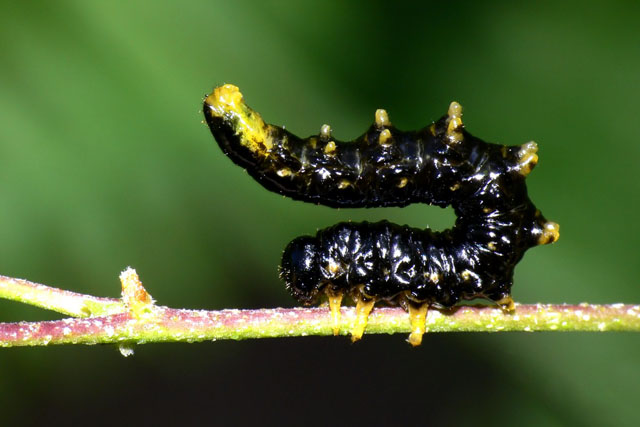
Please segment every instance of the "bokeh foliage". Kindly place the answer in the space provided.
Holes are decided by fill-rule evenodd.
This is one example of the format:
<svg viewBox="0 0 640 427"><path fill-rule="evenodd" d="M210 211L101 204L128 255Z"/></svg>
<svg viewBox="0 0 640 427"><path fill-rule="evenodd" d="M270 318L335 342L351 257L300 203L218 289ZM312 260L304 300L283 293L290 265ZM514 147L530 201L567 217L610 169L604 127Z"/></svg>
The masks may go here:
<svg viewBox="0 0 640 427"><path fill-rule="evenodd" d="M100 296L117 296L119 271L131 264L160 305L208 309L294 305L276 276L281 251L290 239L343 220L388 220L439 229L452 225L453 212L423 205L403 209L337 210L294 202L265 191L221 154L201 120L201 100L215 85L234 82L265 119L306 137L328 122L340 140L356 137L370 125L375 108L386 108L394 124L405 129L421 127L445 113L451 99L464 105L467 130L484 139L516 145L533 139L540 145L540 163L529 179L530 196L547 217L561 224L561 239L555 246L532 249L518 267L513 297L519 302L640 302L637 247L640 242L637 169L640 103L640 6L635 2L539 2L523 5L511 2L273 2L217 1L3 2L0 8L0 198L0 273ZM368 337L356 347L339 338L188 345L162 345L139 348L134 359L123 359L111 348L14 349L0 351L0 393L5 419L22 414L22 421L42 421L71 401L79 407L78 416L114 409L136 417L135 397L152 408L173 405L171 415L149 412L148 420L199 420L200 407L216 412L219 422L274 418L286 424L304 414L336 407L346 419L378 421L412 419L446 423L454 419L490 425L502 420L520 425L635 425L640 384L640 338L630 334L491 334L426 336L422 349L412 351L397 337ZM0 321L49 319L55 316L9 302L0 302ZM256 411L243 412L239 400L247 399Z"/></svg>

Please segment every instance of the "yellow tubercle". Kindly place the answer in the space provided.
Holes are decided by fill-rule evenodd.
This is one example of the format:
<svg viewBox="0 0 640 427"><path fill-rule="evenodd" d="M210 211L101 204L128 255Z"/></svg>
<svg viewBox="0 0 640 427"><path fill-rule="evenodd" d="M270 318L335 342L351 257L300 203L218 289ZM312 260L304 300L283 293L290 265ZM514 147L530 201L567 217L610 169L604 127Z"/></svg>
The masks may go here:
<svg viewBox="0 0 640 427"><path fill-rule="evenodd" d="M210 111L211 115L228 120L234 128L236 134L240 136L240 143L255 153L261 155L266 156L273 147L273 142L269 135L269 125L264 122L260 115L245 104L241 93L238 87L230 84L225 85L215 88L213 92L204 100Z"/></svg>
<svg viewBox="0 0 640 427"><path fill-rule="evenodd" d="M559 224L548 220L545 224L541 234L538 240L539 245L554 243L559 239Z"/></svg>
<svg viewBox="0 0 640 427"><path fill-rule="evenodd" d="M447 129L447 136L451 142L457 143L463 140L462 128L463 124L462 119L462 106L457 102L453 101L450 105L448 110Z"/></svg>
<svg viewBox="0 0 640 427"><path fill-rule="evenodd" d="M391 125L391 123L389 119L388 114L385 109L378 109L375 113L375 123L378 128L389 126Z"/></svg>
<svg viewBox="0 0 640 427"><path fill-rule="evenodd" d="M335 154L336 150L337 147L335 142L333 141L329 141L325 146L324 150L325 154L331 155Z"/></svg>
<svg viewBox="0 0 640 427"><path fill-rule="evenodd" d="M537 153L538 149L538 146L535 142L531 141L522 145L518 153L518 162L517 167L520 174L527 176L532 170L536 165L538 161L538 157Z"/></svg>
<svg viewBox="0 0 640 427"><path fill-rule="evenodd" d="M389 129L385 129L380 133L379 138L379 144L385 146L391 145L391 141L392 137L391 133Z"/></svg>
<svg viewBox="0 0 640 427"><path fill-rule="evenodd" d="M426 330L426 318L429 306L429 304L425 303L418 305L410 302L408 306L411 325L411 332L407 341L413 346L419 346L422 342L422 338Z"/></svg>
<svg viewBox="0 0 640 427"><path fill-rule="evenodd" d="M325 124L321 126L320 133L321 138L325 139L329 139L331 136L332 130L330 126L331 125Z"/></svg>

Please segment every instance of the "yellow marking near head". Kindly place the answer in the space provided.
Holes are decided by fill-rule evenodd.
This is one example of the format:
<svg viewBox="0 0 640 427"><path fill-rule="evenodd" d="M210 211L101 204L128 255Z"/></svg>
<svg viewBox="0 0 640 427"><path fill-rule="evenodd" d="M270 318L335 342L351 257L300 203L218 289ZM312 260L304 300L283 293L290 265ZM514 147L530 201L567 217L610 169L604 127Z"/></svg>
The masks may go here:
<svg viewBox="0 0 640 427"><path fill-rule="evenodd" d="M368 317L374 306L376 301L375 299L368 299L363 296L359 294L353 298L356 299L356 318L353 329L351 333L351 338L352 342L360 340L363 334L367 324Z"/></svg>
<svg viewBox="0 0 640 427"><path fill-rule="evenodd" d="M236 134L240 136L240 143L253 152L260 155L266 156L273 147L273 142L270 137L268 132L269 126L263 120L260 115L245 104L241 93L238 87L230 84L226 84L215 89L205 100L210 112L213 116L221 118L230 122L234 129Z"/></svg>
<svg viewBox="0 0 640 427"><path fill-rule="evenodd" d="M520 174L527 176L532 170L536 165L538 161L538 154L537 156L538 147L536 143L531 141L522 145L518 153L518 159L517 168Z"/></svg>
<svg viewBox="0 0 640 427"><path fill-rule="evenodd" d="M389 129L385 129L380 133L379 138L379 144L385 146L391 145L392 136L390 131Z"/></svg>
<svg viewBox="0 0 640 427"><path fill-rule="evenodd" d="M408 342L414 347L421 344L423 335L426 331L426 317L428 312L429 304L425 303L419 305L409 302L408 306L411 325L411 332L408 338Z"/></svg>
<svg viewBox="0 0 640 427"><path fill-rule="evenodd" d="M559 224L548 220L545 224L541 235L538 240L538 244L548 244L556 242L559 238Z"/></svg>
<svg viewBox="0 0 640 427"><path fill-rule="evenodd" d="M378 128L379 128L392 125L391 124L389 120L388 113L383 109L377 109L375 113L375 123Z"/></svg>
<svg viewBox="0 0 640 427"><path fill-rule="evenodd" d="M448 110L447 129L447 136L451 142L457 143L463 140L463 135L461 129L463 125L462 118L462 107L459 103L454 101L450 105Z"/></svg>
<svg viewBox="0 0 640 427"><path fill-rule="evenodd" d="M333 332L334 336L338 335L340 330L341 310L340 312L341 303L343 296L342 292L337 291L333 291L328 285L326 291L329 303L331 314L333 326Z"/></svg>

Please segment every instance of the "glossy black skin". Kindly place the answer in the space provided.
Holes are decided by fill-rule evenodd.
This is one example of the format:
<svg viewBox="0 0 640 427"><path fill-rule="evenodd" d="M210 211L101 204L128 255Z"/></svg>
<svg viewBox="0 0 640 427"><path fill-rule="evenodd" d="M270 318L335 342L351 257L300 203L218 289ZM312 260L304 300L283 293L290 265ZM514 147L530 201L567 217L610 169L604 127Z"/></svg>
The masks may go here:
<svg viewBox="0 0 640 427"><path fill-rule="evenodd" d="M484 142L464 131L461 142L452 142L447 136L447 115L431 126L418 131L404 132L388 126L393 138L385 145L379 143L380 128L373 126L362 136L353 142L336 142L337 149L328 155L324 150L328 140L316 135L303 140L278 127L269 127L275 144L269 156L258 156L240 145L231 123L211 115L205 103L205 116L212 132L222 149L234 162L243 167L267 189L299 200L335 207L362 207L403 206L413 203L425 203L445 207L451 204L457 216L455 227L441 233L387 223L342 223L318 232L315 237L305 236L292 241L283 254L281 274L291 294L303 304L314 304L327 285L349 294L359 288L368 296L396 303L406 296L416 302L426 302L436 306L449 307L461 300L484 298L497 301L510 295L515 266L527 249L536 246L546 220L528 198L524 175L518 171L518 146L507 147ZM279 176L277 172L283 168L291 169L291 175ZM340 181L352 183L345 188L340 188Z"/></svg>

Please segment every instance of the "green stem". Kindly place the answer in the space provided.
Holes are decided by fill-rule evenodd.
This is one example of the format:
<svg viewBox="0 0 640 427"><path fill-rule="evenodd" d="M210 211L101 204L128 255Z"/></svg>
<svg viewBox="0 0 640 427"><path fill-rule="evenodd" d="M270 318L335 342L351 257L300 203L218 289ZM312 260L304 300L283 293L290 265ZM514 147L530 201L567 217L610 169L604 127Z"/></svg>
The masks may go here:
<svg viewBox="0 0 640 427"><path fill-rule="evenodd" d="M120 299L104 298L81 294L31 282L23 279L18 279L0 275L0 298L16 301L75 317L84 317L108 315L125 311L123 303Z"/></svg>
<svg viewBox="0 0 640 427"><path fill-rule="evenodd" d="M15 279L0 277L0 296L8 295L12 299L73 315L87 316L87 311L82 307L92 306L91 313L101 311L108 313L97 317L73 318L54 321L8 323L0 324L0 347L31 346L58 344L79 344L118 343L126 350L130 344L140 344L152 342L192 342L225 339L240 339L316 335L333 335L333 323L328 307L282 309L201 311L174 309L155 305L142 286L134 270L128 269L121 276L123 287L123 299L119 300L87 296ZM544 304L524 305L516 304L515 312L507 314L498 308L483 306L465 306L449 312L430 309L427 318L427 332L570 331L640 331L640 305L613 304L609 305L558 305ZM369 317L366 333L408 333L411 329L409 316L400 308L375 308ZM340 334L347 335L355 324L356 316L353 307L342 307ZM53 295L52 301L46 301L44 295ZM10 293L19 290L20 296Z"/></svg>

